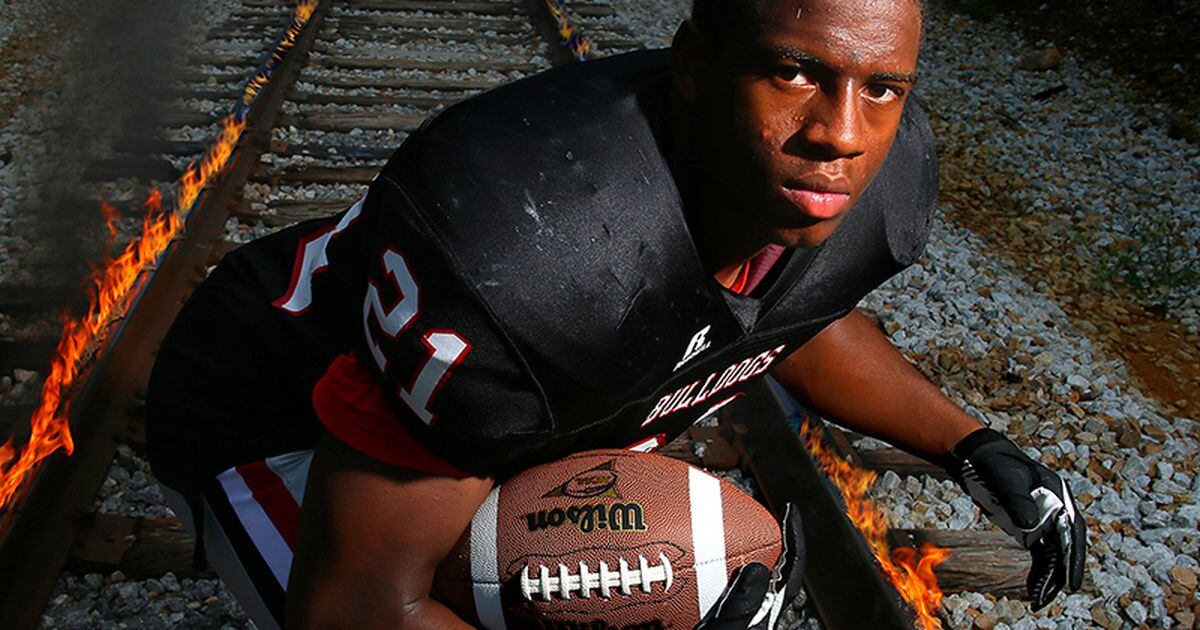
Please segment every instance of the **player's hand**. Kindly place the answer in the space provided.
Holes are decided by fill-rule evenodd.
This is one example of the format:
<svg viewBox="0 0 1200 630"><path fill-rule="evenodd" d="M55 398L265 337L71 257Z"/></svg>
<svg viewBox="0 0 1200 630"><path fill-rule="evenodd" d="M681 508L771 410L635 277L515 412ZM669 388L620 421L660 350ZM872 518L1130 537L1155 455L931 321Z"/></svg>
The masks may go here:
<svg viewBox="0 0 1200 630"><path fill-rule="evenodd" d="M1032 553L1032 567L1027 580L1027 592L1035 611L1050 603L1065 585L1072 593L1082 584L1086 545L1086 531L1084 519L1067 485L1056 473L1025 455L1016 445L995 430L981 429L966 437L951 450L948 468L989 519L1008 533Z"/></svg>
<svg viewBox="0 0 1200 630"><path fill-rule="evenodd" d="M773 571L757 562L742 566L735 574L722 595L697 626L697 630L743 630L767 620L765 628L774 628L783 607L794 599L801 587L804 571L805 550L802 523L797 509L790 502L786 507L782 525L782 548L780 558Z"/></svg>

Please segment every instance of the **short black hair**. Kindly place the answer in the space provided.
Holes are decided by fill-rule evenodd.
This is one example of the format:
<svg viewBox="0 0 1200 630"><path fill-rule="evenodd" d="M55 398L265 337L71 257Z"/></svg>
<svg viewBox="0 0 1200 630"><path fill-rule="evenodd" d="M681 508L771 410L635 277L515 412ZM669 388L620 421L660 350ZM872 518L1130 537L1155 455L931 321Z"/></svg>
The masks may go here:
<svg viewBox="0 0 1200 630"><path fill-rule="evenodd" d="M773 0L693 0L691 20L705 37L712 41L718 42L724 39L723 35L750 26L756 25L762 20L767 8ZM926 0L912 0L919 6L922 23L924 20Z"/></svg>
<svg viewBox="0 0 1200 630"><path fill-rule="evenodd" d="M739 29L758 24L762 19L769 0L694 0L691 19L702 34L711 41L720 41L724 39L722 35Z"/></svg>

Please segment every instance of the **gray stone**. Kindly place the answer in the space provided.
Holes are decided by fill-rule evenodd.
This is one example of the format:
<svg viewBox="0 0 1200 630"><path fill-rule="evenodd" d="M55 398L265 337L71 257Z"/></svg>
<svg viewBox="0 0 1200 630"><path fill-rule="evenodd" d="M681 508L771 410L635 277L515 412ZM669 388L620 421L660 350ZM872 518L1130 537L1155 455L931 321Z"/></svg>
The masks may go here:
<svg viewBox="0 0 1200 630"><path fill-rule="evenodd" d="M1166 478L1159 478L1154 481L1151 486L1153 492L1169 495L1180 494L1185 493L1185 488Z"/></svg>
<svg viewBox="0 0 1200 630"><path fill-rule="evenodd" d="M1140 625L1145 623L1148 617L1148 613L1144 605L1138 601L1134 601L1127 605L1124 609L1125 614L1135 623Z"/></svg>
<svg viewBox="0 0 1200 630"><path fill-rule="evenodd" d="M1066 616L1079 619L1090 618L1091 597L1083 594L1077 593L1069 595L1062 599L1062 605Z"/></svg>
<svg viewBox="0 0 1200 630"><path fill-rule="evenodd" d="M1168 540L1181 540L1188 536L1194 536L1196 533L1194 529L1188 528L1167 527L1163 528L1143 530L1139 532L1137 538L1147 545L1154 543L1162 543Z"/></svg>
<svg viewBox="0 0 1200 630"><path fill-rule="evenodd" d="M1145 459L1140 456L1135 454L1131 454L1126 458L1124 467L1121 472L1124 477L1128 479L1149 473L1149 466Z"/></svg>
<svg viewBox="0 0 1200 630"><path fill-rule="evenodd" d="M1104 572L1098 572L1093 574L1094 583L1096 587L1106 600L1113 601L1132 590L1135 586L1134 582L1125 576Z"/></svg>
<svg viewBox="0 0 1200 630"><path fill-rule="evenodd" d="M1143 587L1152 582L1151 577L1147 568L1141 565L1135 565L1130 568L1128 576L1131 579L1139 586Z"/></svg>
<svg viewBox="0 0 1200 630"><path fill-rule="evenodd" d="M1176 558L1164 558L1156 561L1150 565L1149 570L1150 574L1160 583L1167 584L1171 583L1172 579L1170 575L1170 571L1177 563Z"/></svg>
<svg viewBox="0 0 1200 630"><path fill-rule="evenodd" d="M1143 526L1147 528L1159 528L1167 526L1170 522L1171 516L1169 513L1163 510L1158 510L1153 513L1145 517L1143 521Z"/></svg>
<svg viewBox="0 0 1200 630"><path fill-rule="evenodd" d="M1084 494L1088 494L1094 497L1098 494L1096 486L1084 476L1080 475L1074 475L1067 481L1073 494L1077 496ZM1086 448L1081 446L1080 448Z"/></svg>
<svg viewBox="0 0 1200 630"><path fill-rule="evenodd" d="M1097 505L1101 512L1109 514L1117 515L1125 513L1127 509L1115 492L1106 488Z"/></svg>
<svg viewBox="0 0 1200 630"><path fill-rule="evenodd" d="M1178 527L1186 527L1196 529L1200 526L1200 505L1184 505L1176 510L1171 520L1171 524Z"/></svg>
<svg viewBox="0 0 1200 630"><path fill-rule="evenodd" d="M172 592L178 591L180 587L177 579L173 573L167 572L160 580L162 586L165 591Z"/></svg>
<svg viewBox="0 0 1200 630"><path fill-rule="evenodd" d="M1148 615L1151 625L1161 627L1163 621L1168 618L1168 612L1162 598L1163 596L1162 589L1159 587L1157 593L1146 593L1150 597Z"/></svg>
<svg viewBox="0 0 1200 630"><path fill-rule="evenodd" d="M881 491L886 492L892 492L899 488L901 484L901 479L898 474L891 470L886 470L877 484Z"/></svg>

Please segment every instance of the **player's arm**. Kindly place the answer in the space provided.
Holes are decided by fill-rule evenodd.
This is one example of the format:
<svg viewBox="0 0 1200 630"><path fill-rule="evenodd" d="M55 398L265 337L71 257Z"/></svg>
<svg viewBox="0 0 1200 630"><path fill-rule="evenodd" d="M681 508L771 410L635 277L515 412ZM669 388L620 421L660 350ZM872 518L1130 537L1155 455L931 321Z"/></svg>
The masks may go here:
<svg viewBox="0 0 1200 630"><path fill-rule="evenodd" d="M829 326L783 361L775 370L775 376L788 391L812 410L858 432L882 439L912 453L938 462L965 437L983 426L946 397L898 352L882 332L861 313L855 310Z"/></svg>
<svg viewBox="0 0 1200 630"><path fill-rule="evenodd" d="M412 628L467 628L471 627L429 596L435 569L466 529L474 513L492 487L492 480L476 477L458 478L424 475L375 460L327 434L316 449L303 503L299 541L287 589L286 623L289 628L366 627Z"/></svg>

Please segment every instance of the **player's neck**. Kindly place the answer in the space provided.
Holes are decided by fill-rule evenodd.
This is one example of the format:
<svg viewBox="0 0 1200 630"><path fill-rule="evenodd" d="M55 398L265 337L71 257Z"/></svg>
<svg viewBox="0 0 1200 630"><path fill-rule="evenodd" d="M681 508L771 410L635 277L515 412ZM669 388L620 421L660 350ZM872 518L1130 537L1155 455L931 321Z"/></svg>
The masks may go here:
<svg viewBox="0 0 1200 630"><path fill-rule="evenodd" d="M685 200L687 219L694 244L707 271L725 288L732 286L747 263L773 242L770 234L757 232L724 204L708 195L698 194L695 169L689 144L689 123L686 109L675 93L668 97L668 161Z"/></svg>
<svg viewBox="0 0 1200 630"><path fill-rule="evenodd" d="M698 252L708 272L723 286L728 288L733 285L748 263L772 242L751 232L746 225L729 225L727 221L721 221L726 216L718 212L706 212L702 208L690 219L693 237Z"/></svg>

